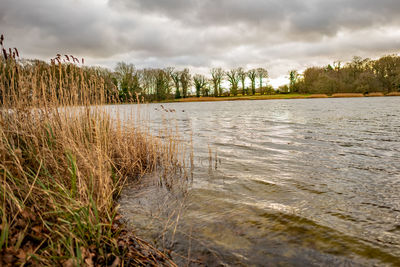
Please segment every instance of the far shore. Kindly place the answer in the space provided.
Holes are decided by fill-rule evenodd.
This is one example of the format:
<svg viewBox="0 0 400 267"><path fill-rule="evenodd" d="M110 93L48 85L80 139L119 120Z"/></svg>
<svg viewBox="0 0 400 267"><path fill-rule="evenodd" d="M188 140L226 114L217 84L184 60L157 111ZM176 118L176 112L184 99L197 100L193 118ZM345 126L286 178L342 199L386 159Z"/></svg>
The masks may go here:
<svg viewBox="0 0 400 267"><path fill-rule="evenodd" d="M161 101L159 102L165 103L188 102L201 102L224 101L229 101L252 100L263 100L286 99L302 99L325 98L338 98L361 97L375 97L396 96L400 96L400 92L393 92L386 94L379 92L373 92L368 94L356 93L338 93L330 95L324 94L302 94L292 93L284 94L262 95L242 95L234 96L212 97L192 97L176 99Z"/></svg>

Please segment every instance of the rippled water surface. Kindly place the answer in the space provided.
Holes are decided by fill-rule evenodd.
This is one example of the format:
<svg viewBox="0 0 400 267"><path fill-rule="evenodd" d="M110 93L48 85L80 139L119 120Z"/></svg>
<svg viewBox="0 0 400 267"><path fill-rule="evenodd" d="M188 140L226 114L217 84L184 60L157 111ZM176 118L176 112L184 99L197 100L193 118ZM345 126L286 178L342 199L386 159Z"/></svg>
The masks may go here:
<svg viewBox="0 0 400 267"><path fill-rule="evenodd" d="M385 98L353 98L183 103L164 104L165 108L177 110L171 114L161 111L160 104L152 104L146 108L152 127L158 127L167 116L172 124L177 123L183 136L190 138L192 134L195 163L193 181L186 196L150 185L139 193L136 189L126 188L121 201L122 212L137 228L138 232L173 250L172 254L179 264L233 265L296 265L300 266L321 265L381 265L400 266L400 97ZM130 110L133 106L126 105L111 108L120 113Z"/></svg>

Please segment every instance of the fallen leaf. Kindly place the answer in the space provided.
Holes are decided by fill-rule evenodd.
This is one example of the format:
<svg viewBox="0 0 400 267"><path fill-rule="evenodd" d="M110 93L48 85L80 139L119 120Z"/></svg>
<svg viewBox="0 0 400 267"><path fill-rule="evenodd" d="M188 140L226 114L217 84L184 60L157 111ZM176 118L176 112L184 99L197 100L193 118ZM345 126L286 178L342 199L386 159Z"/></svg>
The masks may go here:
<svg viewBox="0 0 400 267"><path fill-rule="evenodd" d="M92 259L93 258L87 258L86 257L85 262L88 267L94 267L94 263Z"/></svg>
<svg viewBox="0 0 400 267"><path fill-rule="evenodd" d="M117 256L110 267L115 267L120 266L121 262L120 258L118 257Z"/></svg>
<svg viewBox="0 0 400 267"><path fill-rule="evenodd" d="M24 220L20 219L18 219L16 223L16 226L24 227L26 224L26 222Z"/></svg>
<svg viewBox="0 0 400 267"><path fill-rule="evenodd" d="M33 229L32 230L37 233L39 234L42 233L42 229L44 229L40 226L35 226L31 228Z"/></svg>
<svg viewBox="0 0 400 267"><path fill-rule="evenodd" d="M35 214L30 211L31 210L25 209L22 211L21 212L21 216L22 214L23 218L27 219L29 218L33 221L37 220L36 219L36 218Z"/></svg>
<svg viewBox="0 0 400 267"><path fill-rule="evenodd" d="M71 257L71 259L69 259L63 263L63 267L74 267L75 265L74 266L74 261Z"/></svg>
<svg viewBox="0 0 400 267"><path fill-rule="evenodd" d="M83 256L84 257L86 257L87 251L88 250L84 247L80 247L81 253Z"/></svg>
<svg viewBox="0 0 400 267"><path fill-rule="evenodd" d="M17 256L18 258L23 260L26 259L27 254L26 253L23 249L19 249Z"/></svg>
<svg viewBox="0 0 400 267"><path fill-rule="evenodd" d="M22 209L21 214L23 217L23 218L27 219L31 216L29 216L29 212L27 210L23 210Z"/></svg>
<svg viewBox="0 0 400 267"><path fill-rule="evenodd" d="M10 264L13 263L14 259L14 256L11 254L7 254L3 256L3 259L6 264Z"/></svg>

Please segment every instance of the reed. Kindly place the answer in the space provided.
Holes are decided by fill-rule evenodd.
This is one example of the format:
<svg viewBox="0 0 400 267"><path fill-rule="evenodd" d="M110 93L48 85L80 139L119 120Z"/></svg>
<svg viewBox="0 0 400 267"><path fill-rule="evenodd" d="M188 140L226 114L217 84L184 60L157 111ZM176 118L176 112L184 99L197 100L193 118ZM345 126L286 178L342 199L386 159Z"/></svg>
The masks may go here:
<svg viewBox="0 0 400 267"><path fill-rule="evenodd" d="M79 65L78 59L69 55L62 60L60 54L49 64L39 61L20 61L17 49L8 51L3 46L4 37L0 37L3 54L0 58L0 177L0 218L0 265L59 265L72 266L85 265L89 266L100 265L174 265L163 253L121 228L115 202L126 180L139 180L143 175L162 168L165 177L170 173L181 171L183 166L179 157L180 143L167 131L168 138L160 139L152 136L143 126L136 125L134 117L123 122L119 119L110 117L101 105L106 102L117 101L115 90L96 70ZM166 186L172 181L160 180Z"/></svg>

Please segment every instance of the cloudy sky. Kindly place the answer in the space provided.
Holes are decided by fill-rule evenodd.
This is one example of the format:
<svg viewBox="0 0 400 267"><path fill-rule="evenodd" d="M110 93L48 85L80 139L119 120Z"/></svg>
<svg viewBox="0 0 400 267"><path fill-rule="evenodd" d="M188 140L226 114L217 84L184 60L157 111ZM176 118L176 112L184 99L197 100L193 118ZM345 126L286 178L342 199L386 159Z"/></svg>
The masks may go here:
<svg viewBox="0 0 400 267"><path fill-rule="evenodd" d="M231 68L241 66L246 68L261 67L267 68L270 74L270 82L275 86L285 82L285 77L290 69L304 70L307 66L328 64L336 60L349 61L354 55L365 57L376 58L385 54L399 53L400 49L400 2L395 0L224 0L46 0L0 0L0 32L6 36L6 46L18 47L24 57L48 60L58 53L66 53L85 58L86 64L106 66L112 69L119 60L135 64L138 68L174 66L178 69L188 67L193 71L206 74L211 67Z"/></svg>

